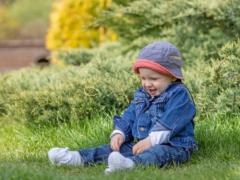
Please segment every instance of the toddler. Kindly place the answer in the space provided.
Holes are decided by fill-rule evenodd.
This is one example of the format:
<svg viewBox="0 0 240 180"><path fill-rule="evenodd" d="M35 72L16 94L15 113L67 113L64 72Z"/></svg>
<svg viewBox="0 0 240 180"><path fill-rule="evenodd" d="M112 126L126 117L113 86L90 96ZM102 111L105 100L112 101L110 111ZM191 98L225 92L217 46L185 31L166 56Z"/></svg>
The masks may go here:
<svg viewBox="0 0 240 180"><path fill-rule="evenodd" d="M183 65L181 54L177 48L169 42L154 42L146 46L141 50L137 59L133 66L133 70L139 77L143 86L136 90L134 97L130 104L123 113L122 116L116 116L113 118L114 128L110 136L110 144L102 145L98 147L81 149L78 151L71 151L67 148L53 148L49 150L48 155L50 161L56 165L71 165L75 166L82 165L90 165L95 163L108 162L108 167L104 172L109 173L121 170L131 169L138 165L148 166L152 165L160 167L171 164L178 164L186 162L190 157L191 153L196 149L196 145L194 137L194 127L195 105L190 93L187 88L183 83L183 75L181 69Z"/></svg>

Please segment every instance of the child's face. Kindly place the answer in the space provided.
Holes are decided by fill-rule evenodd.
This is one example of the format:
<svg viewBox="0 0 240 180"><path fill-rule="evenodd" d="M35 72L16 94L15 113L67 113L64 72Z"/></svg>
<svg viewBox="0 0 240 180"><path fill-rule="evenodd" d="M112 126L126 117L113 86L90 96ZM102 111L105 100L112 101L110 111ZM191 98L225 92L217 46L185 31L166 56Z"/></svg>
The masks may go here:
<svg viewBox="0 0 240 180"><path fill-rule="evenodd" d="M155 96L156 96L163 92L168 86L171 82L175 80L175 78L173 77L162 74L159 73L148 68L139 68L139 76L141 80L141 83L143 87L152 97Z"/></svg>

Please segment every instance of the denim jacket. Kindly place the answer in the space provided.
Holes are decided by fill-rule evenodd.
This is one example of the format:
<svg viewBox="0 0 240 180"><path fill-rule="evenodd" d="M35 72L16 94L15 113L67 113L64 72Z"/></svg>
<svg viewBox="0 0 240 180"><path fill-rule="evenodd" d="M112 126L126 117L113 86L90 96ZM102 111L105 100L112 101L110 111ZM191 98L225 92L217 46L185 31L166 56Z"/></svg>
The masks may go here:
<svg viewBox="0 0 240 180"><path fill-rule="evenodd" d="M152 98L143 88L139 88L134 94L134 98L128 107L123 113L121 117L116 115L113 120L115 129L117 129L123 132L125 136L125 142L130 142L136 139L140 140L146 138L153 131L160 131L162 127L166 128L166 129L171 131L168 141L168 143L174 146L182 147L188 149L195 149L196 146L194 136L194 123L193 121L196 111L194 102L188 90L184 84L180 82L174 82L167 87L166 90L159 95Z"/></svg>

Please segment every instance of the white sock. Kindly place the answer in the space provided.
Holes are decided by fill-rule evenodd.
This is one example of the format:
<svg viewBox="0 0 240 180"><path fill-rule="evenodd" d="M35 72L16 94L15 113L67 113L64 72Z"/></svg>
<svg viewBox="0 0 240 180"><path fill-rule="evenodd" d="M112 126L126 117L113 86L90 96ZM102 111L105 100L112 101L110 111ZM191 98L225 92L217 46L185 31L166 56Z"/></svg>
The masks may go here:
<svg viewBox="0 0 240 180"><path fill-rule="evenodd" d="M113 152L109 155L108 160L108 167L109 168L105 169L105 173L107 174L117 171L121 170L130 169L134 167L135 165L133 161L129 158L127 158L122 155L118 152Z"/></svg>
<svg viewBox="0 0 240 180"><path fill-rule="evenodd" d="M83 164L83 160L82 160L81 156L78 151L69 151L69 149L67 148L53 148L48 151L48 157L51 163L55 165L69 165L76 166L81 165Z"/></svg>

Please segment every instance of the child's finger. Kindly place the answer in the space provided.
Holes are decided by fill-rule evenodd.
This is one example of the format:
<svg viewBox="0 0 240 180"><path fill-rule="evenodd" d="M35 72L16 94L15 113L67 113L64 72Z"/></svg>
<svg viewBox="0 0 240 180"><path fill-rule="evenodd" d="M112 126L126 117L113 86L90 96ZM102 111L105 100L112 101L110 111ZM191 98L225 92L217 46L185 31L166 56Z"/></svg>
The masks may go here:
<svg viewBox="0 0 240 180"><path fill-rule="evenodd" d="M139 148L136 153L136 154L140 154L143 150L140 148Z"/></svg>
<svg viewBox="0 0 240 180"><path fill-rule="evenodd" d="M112 150L114 150L114 146L112 142L111 142L110 146Z"/></svg>
<svg viewBox="0 0 240 180"><path fill-rule="evenodd" d="M135 149L134 153L135 155L138 154L139 150L139 148L137 149Z"/></svg>
<svg viewBox="0 0 240 180"><path fill-rule="evenodd" d="M139 148L137 144L134 146L133 147L133 151L132 149L134 155L135 154L136 154Z"/></svg>
<svg viewBox="0 0 240 180"><path fill-rule="evenodd" d="M134 155L138 154L139 149L135 149L133 152L133 154L136 154Z"/></svg>
<svg viewBox="0 0 240 180"><path fill-rule="evenodd" d="M117 140L115 141L113 141L112 145L112 149L115 151L119 151L119 145Z"/></svg>
<svg viewBox="0 0 240 180"><path fill-rule="evenodd" d="M111 145L111 149L114 151L119 151L120 147L123 142L123 140L122 136L115 135L117 136L113 137L110 143Z"/></svg>
<svg viewBox="0 0 240 180"><path fill-rule="evenodd" d="M117 139L116 144L116 150L119 151L119 139Z"/></svg>
<svg viewBox="0 0 240 180"><path fill-rule="evenodd" d="M111 148L114 152L116 149L116 141L112 140L111 143Z"/></svg>
<svg viewBox="0 0 240 180"><path fill-rule="evenodd" d="M116 141L115 146L115 151L118 151L119 149L118 141Z"/></svg>

